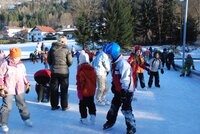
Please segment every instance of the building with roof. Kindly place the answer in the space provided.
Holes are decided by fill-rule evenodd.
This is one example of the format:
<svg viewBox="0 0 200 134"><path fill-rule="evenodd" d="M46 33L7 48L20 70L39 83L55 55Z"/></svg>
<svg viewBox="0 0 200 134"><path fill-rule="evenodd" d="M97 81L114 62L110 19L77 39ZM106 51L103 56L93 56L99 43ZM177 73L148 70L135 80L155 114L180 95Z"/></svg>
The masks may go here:
<svg viewBox="0 0 200 134"><path fill-rule="evenodd" d="M27 33L31 31L32 28L23 27L11 26L5 26L2 31L3 33L3 38L8 38L6 39L13 38L17 38L15 39L20 38L27 39Z"/></svg>
<svg viewBox="0 0 200 134"><path fill-rule="evenodd" d="M73 35L76 30L77 32L77 28L74 26L69 26L71 25L67 26L67 28L63 28L60 32L64 33L62 34L64 35L69 39L73 38Z"/></svg>
<svg viewBox="0 0 200 134"><path fill-rule="evenodd" d="M56 32L53 28L45 26L36 26L29 32L28 37L28 41L36 42L37 41L43 41L45 37L46 38L49 34L54 35L56 34Z"/></svg>

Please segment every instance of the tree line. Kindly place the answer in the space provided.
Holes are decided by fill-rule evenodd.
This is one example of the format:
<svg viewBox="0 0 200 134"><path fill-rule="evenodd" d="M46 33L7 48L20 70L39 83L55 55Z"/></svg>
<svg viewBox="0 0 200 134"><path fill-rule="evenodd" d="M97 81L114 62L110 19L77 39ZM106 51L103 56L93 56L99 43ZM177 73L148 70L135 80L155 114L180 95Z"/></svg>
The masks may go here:
<svg viewBox="0 0 200 134"><path fill-rule="evenodd" d="M95 7L91 1L96 1L94 0L74 0L74 3L82 3L86 2L91 4L91 10L80 10L75 22L77 27L80 30L76 32L77 42L85 47L89 44L94 42L99 44L100 43L110 42L114 41L118 43L123 47L130 46L133 44L140 44L144 45L155 44L182 44L183 25L184 3L177 0L105 0L98 4L100 5ZM198 33L199 19L198 12L196 14L198 17L194 17L194 12L188 15L187 32L187 42L192 42L196 40ZM94 14L90 14L92 11Z"/></svg>
<svg viewBox="0 0 200 134"><path fill-rule="evenodd" d="M48 2L36 0L35 1L24 3L18 6L12 11L4 9L0 10L0 29L7 25L31 27L38 25L50 26L56 29L58 29L65 25L75 25L79 29L75 34L76 39L79 44L85 47L90 44L96 43L101 44L114 41L118 43L123 47L130 46L133 44L171 44L182 44L183 24L184 2L179 2L179 0L68 0L64 2L58 2L50 1ZM187 27L187 42L195 41L199 31L200 18L199 9L199 4L198 0L189 0L189 11Z"/></svg>

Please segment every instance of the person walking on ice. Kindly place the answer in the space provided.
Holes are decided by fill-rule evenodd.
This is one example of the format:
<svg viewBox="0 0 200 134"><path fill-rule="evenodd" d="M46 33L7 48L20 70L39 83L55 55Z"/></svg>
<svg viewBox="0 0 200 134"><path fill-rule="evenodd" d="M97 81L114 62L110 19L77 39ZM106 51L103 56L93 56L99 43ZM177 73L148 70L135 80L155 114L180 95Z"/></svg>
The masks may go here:
<svg viewBox="0 0 200 134"><path fill-rule="evenodd" d="M194 71L195 69L192 56L189 54L188 54L186 59L185 62L184 66L182 68L180 77L181 77L185 76L185 71L187 73L186 76L189 76L190 76L191 72L191 66Z"/></svg>
<svg viewBox="0 0 200 134"><path fill-rule="evenodd" d="M113 42L106 47L106 54L107 52L108 56L112 61L112 67L111 69L113 81L112 79L112 87L111 89L114 95L114 96L111 103L112 103L110 108L106 116L107 120L103 127L104 130L112 127L115 123L117 118L118 112L120 107L122 107L122 112L125 118L125 120L127 128L126 127L127 134L134 134L136 131L136 127L135 120L134 116L132 112L132 106L131 104L133 96L133 90L134 92L133 85L132 70L130 65L123 57L120 53L120 47L117 43Z"/></svg>
<svg viewBox="0 0 200 134"><path fill-rule="evenodd" d="M89 111L91 124L95 124L96 110L95 104L94 101L94 97L96 89L96 73L94 69L89 63L89 57L87 53L84 52L86 51L82 51L79 57L79 64L77 73L76 77L77 83L77 89L79 101L79 110L81 117L80 122L85 125L88 125L87 114L87 107Z"/></svg>
<svg viewBox="0 0 200 134"><path fill-rule="evenodd" d="M110 103L106 98L108 91L108 89L107 76L110 70L110 64L109 59L106 53L105 54L105 50L108 45L109 44L104 44L103 48L101 49L104 49L100 52L99 53L93 61L93 65L97 74L97 86L98 84L96 96L97 104L100 105L109 105Z"/></svg>
<svg viewBox="0 0 200 134"><path fill-rule="evenodd" d="M3 132L7 132L9 131L8 124L9 114L12 108L13 96L15 97L16 104L19 110L20 115L25 124L30 127L32 126L32 123L30 119L30 113L26 104L24 96L24 92L28 93L30 89L30 84L27 78L26 71L26 69L24 65L20 60L21 54L21 49L19 48L10 48L10 58L2 63L0 66L0 88L6 92L6 94L4 98L2 100L2 105L0 111L0 125ZM24 90L24 85L26 85L26 90Z"/></svg>

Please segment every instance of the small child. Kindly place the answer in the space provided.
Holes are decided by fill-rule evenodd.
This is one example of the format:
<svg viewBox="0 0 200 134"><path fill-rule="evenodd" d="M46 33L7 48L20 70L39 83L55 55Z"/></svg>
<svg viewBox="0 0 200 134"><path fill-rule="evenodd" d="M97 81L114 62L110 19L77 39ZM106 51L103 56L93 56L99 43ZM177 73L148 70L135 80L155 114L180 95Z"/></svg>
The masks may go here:
<svg viewBox="0 0 200 134"><path fill-rule="evenodd" d="M153 57L150 61L150 68L149 75L150 75L148 83L148 87L151 88L153 81L153 77L155 77L155 86L159 88L160 88L159 79L159 74L158 70L160 69L161 70L161 74L165 73L164 72L163 68L162 67L162 63L160 59L160 55L159 52L155 52L154 55L154 59Z"/></svg>
<svg viewBox="0 0 200 134"><path fill-rule="evenodd" d="M36 86L36 92L38 96L38 102L49 102L50 98L50 88L49 84L50 82L51 74L50 70L46 69L43 69L38 71L34 74L34 78L37 83Z"/></svg>
<svg viewBox="0 0 200 134"><path fill-rule="evenodd" d="M185 63L181 71L181 76L180 74L181 77L185 76L185 71L187 73L186 76L190 76L191 72L191 66L194 71L195 69L192 56L189 54L188 54L186 59L185 62Z"/></svg>
<svg viewBox="0 0 200 134"><path fill-rule="evenodd" d="M89 63L89 58L88 54L83 51L82 53L81 51L79 58L79 62L78 71L76 76L77 84L78 97L80 101L79 104L79 111L81 116L81 120L80 120L82 124L86 125L88 124L87 117L87 108L89 109L90 119L91 123L94 124L95 122L96 113L96 109L94 101L94 97L96 89L96 83L97 77L94 69Z"/></svg>
<svg viewBox="0 0 200 134"><path fill-rule="evenodd" d="M117 43L113 42L107 46L105 51L108 55L108 56L112 61L112 71L111 69L112 75L112 87L111 89L114 95L111 106L106 116L107 120L103 127L104 130L112 127L115 123L117 118L118 112L120 107L122 107L121 112L122 110L123 115L124 115L127 128L127 134L134 134L136 131L135 119L133 114L132 111L131 101L132 103L134 89L133 88L133 83L132 70L130 65L124 58L120 53L120 47Z"/></svg>
<svg viewBox="0 0 200 134"><path fill-rule="evenodd" d="M0 125L3 132L8 132L9 130L8 125L7 127L9 116L10 110L12 109L13 95L15 98L16 104L18 108L22 119L26 125L30 127L32 126L32 122L30 120L30 114L28 110L27 105L25 101L24 94L24 83L26 86L26 93L28 93L30 89L30 85L26 75L26 69L24 65L20 60L21 54L21 49L19 48L10 48L10 58L2 63L0 66L0 87L7 93L5 97L2 100L2 105L0 111Z"/></svg>

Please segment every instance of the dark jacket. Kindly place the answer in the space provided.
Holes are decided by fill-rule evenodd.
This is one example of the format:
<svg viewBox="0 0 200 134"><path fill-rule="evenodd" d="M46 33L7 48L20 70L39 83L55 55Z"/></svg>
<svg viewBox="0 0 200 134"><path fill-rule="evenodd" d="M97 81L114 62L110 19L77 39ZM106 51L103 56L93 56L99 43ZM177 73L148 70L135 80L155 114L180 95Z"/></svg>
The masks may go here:
<svg viewBox="0 0 200 134"><path fill-rule="evenodd" d="M47 59L50 66L51 73L54 74L59 74L57 75L61 74L62 75L69 74L69 70L68 67L72 65L72 56L70 51L66 45L61 43L55 42L51 44L53 45L52 46L49 52L48 51L48 55Z"/></svg>

